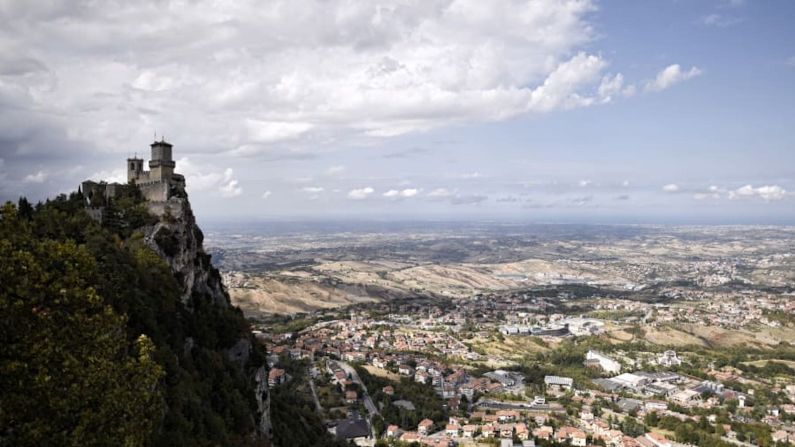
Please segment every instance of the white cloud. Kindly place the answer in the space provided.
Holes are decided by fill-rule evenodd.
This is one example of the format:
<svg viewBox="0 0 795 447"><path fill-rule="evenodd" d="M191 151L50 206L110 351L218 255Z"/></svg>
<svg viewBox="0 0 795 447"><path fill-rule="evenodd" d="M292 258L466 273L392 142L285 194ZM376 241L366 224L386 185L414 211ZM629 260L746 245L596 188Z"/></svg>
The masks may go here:
<svg viewBox="0 0 795 447"><path fill-rule="evenodd" d="M531 92L527 109L542 112L557 109L567 109L592 105L597 101L594 97L582 94L581 88L598 80L601 72L608 65L601 57L581 52L569 60L560 64L549 75L542 84Z"/></svg>
<svg viewBox="0 0 795 447"><path fill-rule="evenodd" d="M117 168L109 171L107 170L99 171L92 174L88 177L88 180L97 181L95 182L104 181L111 183L127 183L127 173L125 169L121 168Z"/></svg>
<svg viewBox="0 0 795 447"><path fill-rule="evenodd" d="M448 197L452 195L452 192L445 188L438 188L433 190L426 195L429 197Z"/></svg>
<svg viewBox="0 0 795 447"><path fill-rule="evenodd" d="M450 197L449 201L453 205L476 205L488 200L488 197L483 195L457 195Z"/></svg>
<svg viewBox="0 0 795 447"><path fill-rule="evenodd" d="M246 122L248 141L255 143L271 143L296 138L313 127L312 124L303 122L273 121L248 119Z"/></svg>
<svg viewBox="0 0 795 447"><path fill-rule="evenodd" d="M397 190L393 189L381 194L385 197L390 198L409 198L418 195L421 190L416 188L407 188L402 190Z"/></svg>
<svg viewBox="0 0 795 447"><path fill-rule="evenodd" d="M676 184L667 184L662 187L662 191L670 193L675 193L679 191L680 187Z"/></svg>
<svg viewBox="0 0 795 447"><path fill-rule="evenodd" d="M625 180L620 184L624 187L629 187L630 185L630 184L629 180Z"/></svg>
<svg viewBox="0 0 795 447"><path fill-rule="evenodd" d="M572 199L571 198L571 203L579 207L585 206L589 204L594 200L594 196L592 195L586 195L588 196L576 197Z"/></svg>
<svg viewBox="0 0 795 447"><path fill-rule="evenodd" d="M25 175L24 182L29 183L42 183L47 179L48 175L47 173L41 170L37 172L26 176Z"/></svg>
<svg viewBox="0 0 795 447"><path fill-rule="evenodd" d="M593 181L589 180L580 180L577 184L581 187L587 187L591 185Z"/></svg>
<svg viewBox="0 0 795 447"><path fill-rule="evenodd" d="M374 192L374 189L370 187L364 187L366 188L354 189L350 190L347 195L349 199L356 200L360 200L365 199Z"/></svg>
<svg viewBox="0 0 795 447"><path fill-rule="evenodd" d="M239 184L238 180L233 178L233 168L227 168L224 172L223 179L219 188L220 193L224 197L235 197L241 195L243 191Z"/></svg>
<svg viewBox="0 0 795 447"><path fill-rule="evenodd" d="M307 194L308 199L313 201L319 199L322 192L324 192L324 188L319 186L307 186L300 189Z"/></svg>
<svg viewBox="0 0 795 447"><path fill-rule="evenodd" d="M786 65L790 66L791 67L795 67L795 56L790 56L786 61Z"/></svg>
<svg viewBox="0 0 795 447"><path fill-rule="evenodd" d="M408 197L407 198L416 196L420 191L419 189L413 188L409 188L401 191L401 195L404 197Z"/></svg>
<svg viewBox="0 0 795 447"><path fill-rule="evenodd" d="M269 190L264 192L263 193L261 197L263 199L268 199L272 194L273 193Z"/></svg>
<svg viewBox="0 0 795 447"><path fill-rule="evenodd" d="M693 195L693 198L697 200L716 199L721 198L722 193L725 193L726 191L719 187L712 184L705 192L698 192Z"/></svg>
<svg viewBox="0 0 795 447"><path fill-rule="evenodd" d="M203 152L229 152L245 155L285 149L286 142L308 148L339 147L338 142L370 136L390 136L468 122L503 120L516 115L599 104L626 90L622 74L605 75L606 59L583 51L592 45L595 32L589 18L596 7L593 0L496 0L488 2L457 0L408 0L397 5L374 2L276 0L266 3L249 0L228 3L206 0L165 8L156 0L145 0L120 7L114 2L99 2L91 8L43 8L35 2L22 2L7 10L4 19L16 27L2 36L38 59L27 64L36 75L9 78L9 89L18 92L22 109L45 111L72 141L92 141L100 148L117 148L149 138L153 129L164 130L184 147ZM84 76L86 66L92 67L91 76Z"/></svg>
<svg viewBox="0 0 795 447"><path fill-rule="evenodd" d="M706 15L701 18L701 23L707 26L723 28L732 26L740 23L744 20L742 18L716 13Z"/></svg>
<svg viewBox="0 0 795 447"><path fill-rule="evenodd" d="M785 189L778 185L767 185L754 188L752 185L746 185L729 192L729 198L733 200L747 198L760 198L766 202L781 200L793 194L787 192Z"/></svg>
<svg viewBox="0 0 795 447"><path fill-rule="evenodd" d="M679 64L672 64L660 71L654 79L646 83L646 91L659 91L664 90L674 85L684 81L698 76L702 74L702 71L697 67L694 66L684 72Z"/></svg>
<svg viewBox="0 0 795 447"><path fill-rule="evenodd" d="M611 102L615 96L620 96L629 97L635 94L636 87L633 85L625 85L623 74L619 73L613 76L607 76L603 77L597 91L602 102Z"/></svg>
<svg viewBox="0 0 795 447"><path fill-rule="evenodd" d="M225 197L235 197L241 195L243 191L239 185L239 181L234 178L234 172L232 168L227 168L222 172L211 166L197 164L187 157L183 157L176 162L177 171L184 175L186 179L186 183L188 191L214 191ZM126 182L126 173L124 173L124 182Z"/></svg>
<svg viewBox="0 0 795 447"><path fill-rule="evenodd" d="M339 165L334 165L326 169L325 173L330 176L337 175L345 171L346 167Z"/></svg>

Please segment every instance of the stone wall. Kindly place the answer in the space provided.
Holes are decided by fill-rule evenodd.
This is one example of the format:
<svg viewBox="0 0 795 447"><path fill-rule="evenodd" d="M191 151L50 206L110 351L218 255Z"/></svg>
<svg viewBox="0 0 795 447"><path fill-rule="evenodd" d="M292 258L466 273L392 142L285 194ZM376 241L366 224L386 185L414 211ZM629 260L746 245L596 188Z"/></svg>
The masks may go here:
<svg viewBox="0 0 795 447"><path fill-rule="evenodd" d="M169 183L165 181L155 181L157 182L137 183L137 185L145 199L150 202L163 202L169 199Z"/></svg>

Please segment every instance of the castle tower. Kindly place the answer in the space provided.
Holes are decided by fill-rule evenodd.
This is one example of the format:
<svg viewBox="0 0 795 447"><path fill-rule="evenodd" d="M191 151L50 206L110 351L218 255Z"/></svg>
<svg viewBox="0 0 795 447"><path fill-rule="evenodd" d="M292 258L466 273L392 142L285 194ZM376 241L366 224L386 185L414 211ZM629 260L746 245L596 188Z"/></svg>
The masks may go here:
<svg viewBox="0 0 795 447"><path fill-rule="evenodd" d="M127 159L127 176L128 182L135 181L142 177L143 171L143 166L144 160L140 159L136 157L130 158Z"/></svg>
<svg viewBox="0 0 795 447"><path fill-rule="evenodd" d="M172 145L162 140L159 142L154 142L151 146L151 158L149 162L150 171L149 178L154 181L165 180L169 180L173 177L175 165L175 163L172 158Z"/></svg>

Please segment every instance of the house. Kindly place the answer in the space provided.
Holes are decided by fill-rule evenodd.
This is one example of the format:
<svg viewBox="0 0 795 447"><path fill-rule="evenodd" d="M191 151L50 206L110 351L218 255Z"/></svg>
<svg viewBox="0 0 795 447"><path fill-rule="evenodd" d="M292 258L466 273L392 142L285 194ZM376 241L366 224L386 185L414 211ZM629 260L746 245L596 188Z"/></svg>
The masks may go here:
<svg viewBox="0 0 795 447"><path fill-rule="evenodd" d="M460 417L450 416L448 420L448 424L451 424L460 426L465 425L463 424L467 421L465 419Z"/></svg>
<svg viewBox="0 0 795 447"><path fill-rule="evenodd" d="M482 417L482 421L488 423L495 423L499 420L497 415L485 414Z"/></svg>
<svg viewBox="0 0 795 447"><path fill-rule="evenodd" d="M514 429L514 425L512 424L500 424L499 427L500 438L512 438L513 436Z"/></svg>
<svg viewBox="0 0 795 447"><path fill-rule="evenodd" d="M458 437L459 436L460 426L456 424L447 424L445 430L445 434L448 436Z"/></svg>
<svg viewBox="0 0 795 447"><path fill-rule="evenodd" d="M696 402L701 399L700 393L694 390L686 389L673 394L671 397L672 400L682 405L690 405Z"/></svg>
<svg viewBox="0 0 795 447"><path fill-rule="evenodd" d="M636 440L637 439L630 436L624 435L621 440L621 442L620 447L643 447L641 443Z"/></svg>
<svg viewBox="0 0 795 447"><path fill-rule="evenodd" d="M274 368L269 371L268 380L268 386L273 387L281 384L286 381L287 377L285 370L277 368Z"/></svg>
<svg viewBox="0 0 795 447"><path fill-rule="evenodd" d="M621 446L624 435L620 430L614 430L609 430L600 437L605 443L609 447L619 447Z"/></svg>
<svg viewBox="0 0 795 447"><path fill-rule="evenodd" d="M419 442L421 439L421 435L417 432L405 432L399 437L400 441L405 443L410 444L414 442Z"/></svg>
<svg viewBox="0 0 795 447"><path fill-rule="evenodd" d="M518 384L522 384L524 380L524 376L518 373L501 370L495 370L495 371L484 374L484 376L500 383L506 387L512 387Z"/></svg>
<svg viewBox="0 0 795 447"><path fill-rule="evenodd" d="M428 435L430 432L433 426L433 421L429 419L424 419L419 423L418 428L418 433L421 435Z"/></svg>
<svg viewBox="0 0 795 447"><path fill-rule="evenodd" d="M356 403L357 399L358 401L358 396L356 391L346 391L345 394L345 401L347 404L351 404Z"/></svg>
<svg viewBox="0 0 795 447"><path fill-rule="evenodd" d="M581 430L574 427L568 426L562 426L557 432L554 436L556 441L562 443L568 440L572 446L584 447L586 444L586 434Z"/></svg>
<svg viewBox="0 0 795 447"><path fill-rule="evenodd" d="M385 369L387 365L387 361L383 358L378 356L372 357L371 364L377 368L384 369Z"/></svg>
<svg viewBox="0 0 795 447"><path fill-rule="evenodd" d="M495 435L495 429L494 425L490 424L487 424L482 426L481 431L484 438L493 438Z"/></svg>
<svg viewBox="0 0 795 447"><path fill-rule="evenodd" d="M405 376L409 377L413 376L415 371L413 367L409 366L410 365L401 364L398 368L398 370L399 374Z"/></svg>
<svg viewBox="0 0 795 447"><path fill-rule="evenodd" d="M386 386L382 388L382 392L387 395L390 396L394 395L394 390L393 386L389 385Z"/></svg>
<svg viewBox="0 0 795 447"><path fill-rule="evenodd" d="M784 430L777 430L771 434L771 438L774 443L787 443L791 440L795 443L795 435L791 435Z"/></svg>
<svg viewBox="0 0 795 447"><path fill-rule="evenodd" d="M399 432L400 428L396 425L389 425L387 428L386 432L386 436L389 437L398 437Z"/></svg>
<svg viewBox="0 0 795 447"><path fill-rule="evenodd" d="M430 379L430 374L425 371L420 371L416 372L414 377L416 382L426 384Z"/></svg>
<svg viewBox="0 0 795 447"><path fill-rule="evenodd" d="M344 371L340 370L335 370L334 373L334 381L339 384L346 380L347 380L347 375Z"/></svg>
<svg viewBox="0 0 795 447"><path fill-rule="evenodd" d="M370 427L366 419L358 418L350 418L339 422L333 430L335 436L339 439L348 441L352 440L358 444L371 438L371 432Z"/></svg>
<svg viewBox="0 0 795 447"><path fill-rule="evenodd" d="M514 410L498 410L496 414L499 421L502 422L510 422L514 421L519 417L519 413Z"/></svg>
<svg viewBox="0 0 795 447"><path fill-rule="evenodd" d="M549 440L553 435L554 430L551 426L545 425L541 425L543 426L537 428L532 431L533 436L540 439Z"/></svg>
<svg viewBox="0 0 795 447"><path fill-rule="evenodd" d="M462 430L463 432L463 437L468 438L474 438L478 431L478 426L473 424L467 424L469 425L464 425Z"/></svg>
<svg viewBox="0 0 795 447"><path fill-rule="evenodd" d="M681 365L682 361L677 355L674 350L668 350L658 356L657 363L662 366L668 367Z"/></svg>
<svg viewBox="0 0 795 447"><path fill-rule="evenodd" d="M517 423L514 428L517 438L521 440L527 440L529 437L529 430L526 424L524 423Z"/></svg>

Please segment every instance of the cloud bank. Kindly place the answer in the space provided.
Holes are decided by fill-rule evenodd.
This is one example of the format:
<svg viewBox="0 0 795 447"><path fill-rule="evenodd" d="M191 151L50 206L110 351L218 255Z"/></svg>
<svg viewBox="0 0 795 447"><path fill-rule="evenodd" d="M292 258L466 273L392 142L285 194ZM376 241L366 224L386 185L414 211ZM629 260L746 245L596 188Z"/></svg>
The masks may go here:
<svg viewBox="0 0 795 447"><path fill-rule="evenodd" d="M10 106L0 109L0 130L15 152L47 151L54 147L84 149L86 142L101 151L119 151L133 141L147 141L154 131L179 137L180 146L203 152L226 152L243 156L257 155L288 146L315 150L339 142L371 137L386 137L463 123L501 120L521 114L583 107L608 102L618 95L629 95L634 88L625 86L623 75L606 73L608 62L603 56L582 50L596 35L588 19L596 7L591 0L482 1L476 0L409 0L397 3L298 0L263 2L241 0L233 3L199 0L186 4L150 0L141 2L79 1L57 6L35 2L12 2L3 7L0 101ZM700 73L697 68L685 71L672 64L648 86L658 91Z"/></svg>

